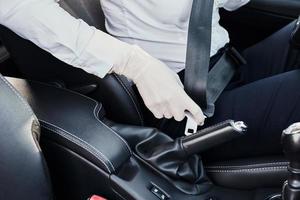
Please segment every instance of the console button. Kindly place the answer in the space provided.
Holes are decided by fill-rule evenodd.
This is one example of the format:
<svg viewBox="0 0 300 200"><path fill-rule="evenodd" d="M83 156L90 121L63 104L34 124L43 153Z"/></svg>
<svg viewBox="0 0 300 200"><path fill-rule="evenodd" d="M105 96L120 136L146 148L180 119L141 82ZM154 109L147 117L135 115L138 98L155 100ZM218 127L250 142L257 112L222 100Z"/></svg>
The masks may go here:
<svg viewBox="0 0 300 200"><path fill-rule="evenodd" d="M151 190L150 191L161 200L168 200L169 198L169 196L159 188L155 186L152 186Z"/></svg>

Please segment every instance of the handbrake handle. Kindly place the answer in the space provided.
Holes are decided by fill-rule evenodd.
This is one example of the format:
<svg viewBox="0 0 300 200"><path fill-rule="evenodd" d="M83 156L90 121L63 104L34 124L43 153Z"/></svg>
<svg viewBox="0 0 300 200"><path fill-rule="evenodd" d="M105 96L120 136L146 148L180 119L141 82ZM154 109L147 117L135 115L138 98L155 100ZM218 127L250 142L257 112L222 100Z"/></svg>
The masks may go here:
<svg viewBox="0 0 300 200"><path fill-rule="evenodd" d="M201 130L194 134L189 136L185 136L181 138L181 142L184 149L187 154L190 155L197 154L206 150L212 147L216 146L234 139L240 136L244 135L244 134L247 130L247 125L242 121L227 120L223 122L222 122L211 127L206 128L202 130Z"/></svg>

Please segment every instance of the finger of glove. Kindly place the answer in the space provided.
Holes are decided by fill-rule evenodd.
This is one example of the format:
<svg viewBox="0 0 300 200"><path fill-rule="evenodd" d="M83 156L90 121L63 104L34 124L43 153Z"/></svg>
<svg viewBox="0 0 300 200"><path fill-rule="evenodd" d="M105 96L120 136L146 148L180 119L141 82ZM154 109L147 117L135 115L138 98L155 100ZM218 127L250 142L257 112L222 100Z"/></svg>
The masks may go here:
<svg viewBox="0 0 300 200"><path fill-rule="evenodd" d="M178 111L173 112L173 116L176 121L182 121L184 119L185 115L183 109L182 111L176 110Z"/></svg>
<svg viewBox="0 0 300 200"><path fill-rule="evenodd" d="M185 116L184 109L185 111L184 106L183 108L180 104L172 102L171 102L169 106L170 111L172 115L176 121L182 121L184 118Z"/></svg>
<svg viewBox="0 0 300 200"><path fill-rule="evenodd" d="M161 110L160 106L156 105L154 106L149 106L148 108L152 113L155 117L155 118L160 119L162 119L164 116L162 112L161 113L162 109Z"/></svg>
<svg viewBox="0 0 300 200"><path fill-rule="evenodd" d="M168 102L167 103L160 106L160 108L164 117L164 118L169 119L171 119L173 117L169 109Z"/></svg>
<svg viewBox="0 0 300 200"><path fill-rule="evenodd" d="M185 103L186 101L186 110L191 114L193 118L197 123L199 125L204 125L205 118L206 118L201 109L191 98L187 96Z"/></svg>
<svg viewBox="0 0 300 200"><path fill-rule="evenodd" d="M171 119L173 117L171 112L170 111L168 106L164 106L163 116L168 119Z"/></svg>

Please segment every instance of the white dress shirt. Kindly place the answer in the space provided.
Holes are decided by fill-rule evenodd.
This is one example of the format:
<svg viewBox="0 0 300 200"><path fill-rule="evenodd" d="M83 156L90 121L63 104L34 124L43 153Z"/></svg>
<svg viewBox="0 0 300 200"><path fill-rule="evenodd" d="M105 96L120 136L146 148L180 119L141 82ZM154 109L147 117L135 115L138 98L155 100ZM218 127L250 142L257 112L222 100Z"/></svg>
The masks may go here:
<svg viewBox="0 0 300 200"><path fill-rule="evenodd" d="M145 50L151 55L159 59L168 65L172 69L177 72L178 72L184 69L187 43L187 37L189 20L192 6L192 0L101 0L102 7L106 18L106 27L109 33L119 39L127 43L136 44ZM215 0L212 25L212 33L211 56L212 56L229 41L228 33L219 23L220 17L219 12L219 8L224 8L230 11L236 10L238 8L249 2L249 0Z"/></svg>
<svg viewBox="0 0 300 200"><path fill-rule="evenodd" d="M186 45L188 20L191 9L191 0L113 0L101 0L106 19L107 30L112 35L123 41L122 42L88 25L81 20L75 19L59 6L55 0L0 0L0 24L4 25L12 30L22 37L31 41L43 49L49 52L59 59L75 67L81 68L86 71L100 77L104 77L114 64L122 62L131 50L131 46L126 43L133 43L139 45L152 55L162 60L169 66L176 71L182 69L184 65ZM218 23L219 19L218 8L223 7L229 10L233 10L247 3L250 0L216 0L213 20L212 55L220 48L229 41L228 34Z"/></svg>

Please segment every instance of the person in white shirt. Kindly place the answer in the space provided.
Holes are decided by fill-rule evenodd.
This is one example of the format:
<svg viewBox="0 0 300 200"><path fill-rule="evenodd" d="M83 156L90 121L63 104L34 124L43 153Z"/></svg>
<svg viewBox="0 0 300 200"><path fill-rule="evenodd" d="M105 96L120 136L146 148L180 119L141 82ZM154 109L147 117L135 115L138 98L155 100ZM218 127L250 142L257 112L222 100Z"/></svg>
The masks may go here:
<svg viewBox="0 0 300 200"><path fill-rule="evenodd" d="M113 72L124 75L135 83L147 107L158 118L174 118L179 121L183 120L185 110L190 112L198 124L203 124L205 118L200 107L183 91L183 86L176 73L184 68L188 24L192 1L178 0L175 4L173 0L157 1L141 1L135 0L131 1L119 0L100 0L106 19L107 30L112 36L106 34L101 31L87 25L84 21L73 18L53 0L0 0L0 23L9 28L24 38L30 40L43 49L49 52L59 59L75 67L81 68L86 71L102 78L108 73ZM234 10L247 3L250 0L216 0L213 17L213 31L211 56L213 55L229 41L228 32L219 25L219 16L218 9L222 7L228 10Z"/></svg>
<svg viewBox="0 0 300 200"><path fill-rule="evenodd" d="M177 0L175 4L173 0L155 1L129 1L121 0L117 1L105 0L100 0L106 19L106 28L109 33L116 38L127 43L137 45L156 58L162 61L174 71L178 73L185 68L185 61L187 41L188 27L192 4L193 1L183 0ZM212 33L211 56L215 55L219 49L223 48L229 41L229 37L228 33L219 23L220 17L219 12L219 8L223 8L232 11L237 9L249 2L249 0L215 0L212 25Z"/></svg>

